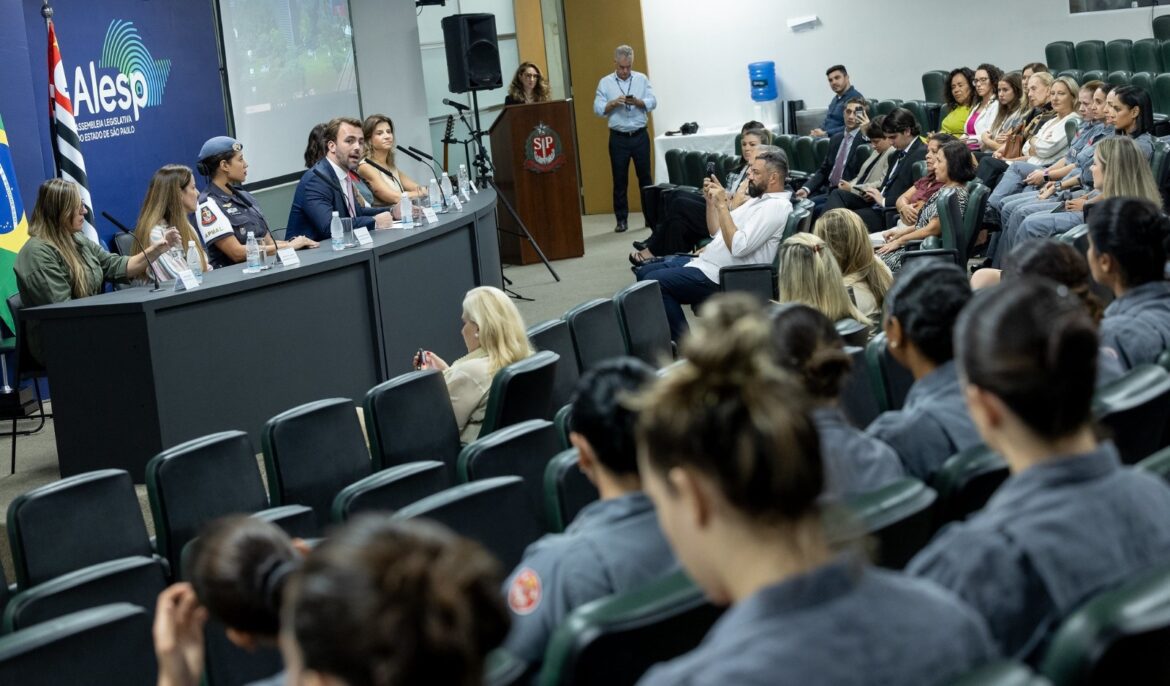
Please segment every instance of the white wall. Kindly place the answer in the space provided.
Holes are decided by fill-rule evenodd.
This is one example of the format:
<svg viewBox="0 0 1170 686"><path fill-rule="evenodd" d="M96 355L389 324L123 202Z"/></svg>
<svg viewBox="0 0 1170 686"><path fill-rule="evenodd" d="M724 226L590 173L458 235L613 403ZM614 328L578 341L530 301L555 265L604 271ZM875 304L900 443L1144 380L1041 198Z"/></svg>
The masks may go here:
<svg viewBox="0 0 1170 686"><path fill-rule="evenodd" d="M738 0L716 4L706 0L641 0L647 56L638 56L635 68L647 69L660 103L653 117L656 132L677 129L682 122L696 121L705 126L740 124L754 115L747 75L748 62L775 60L782 100L804 100L808 108L824 108L832 95L825 81L824 70L837 62L847 65L854 84L868 98L922 99L921 75L924 71L990 62L1009 71L1031 61L1044 61L1044 45L1053 41L1152 37L1149 8L1069 16L1067 0L897 0L890 2L854 0ZM796 34L787 28L787 19L816 14L821 22L816 28Z"/></svg>

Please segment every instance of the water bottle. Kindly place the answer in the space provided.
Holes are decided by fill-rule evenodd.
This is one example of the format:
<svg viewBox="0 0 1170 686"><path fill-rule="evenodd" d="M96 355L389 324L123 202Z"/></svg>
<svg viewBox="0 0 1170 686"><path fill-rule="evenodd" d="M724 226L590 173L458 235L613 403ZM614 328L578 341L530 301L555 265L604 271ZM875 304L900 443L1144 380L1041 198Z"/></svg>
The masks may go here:
<svg viewBox="0 0 1170 686"><path fill-rule="evenodd" d="M343 230L338 211L333 211L330 226L330 237L332 250L337 251L344 250L344 239Z"/></svg>
<svg viewBox="0 0 1170 686"><path fill-rule="evenodd" d="M260 248L253 231L248 231L245 248L247 265L246 271L253 272L259 272L261 267L260 256Z"/></svg>
<svg viewBox="0 0 1170 686"><path fill-rule="evenodd" d="M437 213L442 211L442 203L439 186L435 178L431 178L429 183L428 192L430 207L433 211Z"/></svg>
<svg viewBox="0 0 1170 686"><path fill-rule="evenodd" d="M460 164L458 171L458 180L459 192L464 195L465 198L469 198L470 191L469 184L469 176L467 168L465 164Z"/></svg>
<svg viewBox="0 0 1170 686"><path fill-rule="evenodd" d="M400 209L402 228L409 229L414 228L413 209L413 204L408 194L403 192L402 197L399 205Z"/></svg>
<svg viewBox="0 0 1170 686"><path fill-rule="evenodd" d="M187 244L187 251L186 260L188 268L199 283L203 282L202 264L199 252L194 240L189 240Z"/></svg>
<svg viewBox="0 0 1170 686"><path fill-rule="evenodd" d="M447 172L443 171L440 183L440 187L444 195L445 203L445 207L450 207L454 205L451 199L452 199L453 190L451 180Z"/></svg>

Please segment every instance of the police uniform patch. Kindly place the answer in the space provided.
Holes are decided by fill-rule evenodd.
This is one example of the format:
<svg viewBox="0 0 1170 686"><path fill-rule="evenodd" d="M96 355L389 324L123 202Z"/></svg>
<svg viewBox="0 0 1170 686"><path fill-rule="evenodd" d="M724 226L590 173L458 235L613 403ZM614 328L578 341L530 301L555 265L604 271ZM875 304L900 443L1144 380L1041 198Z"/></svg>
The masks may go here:
<svg viewBox="0 0 1170 686"><path fill-rule="evenodd" d="M201 208L200 215L200 222L203 227L208 227L215 223L216 218L213 212L205 205Z"/></svg>
<svg viewBox="0 0 1170 686"><path fill-rule="evenodd" d="M510 609L515 613L522 616L529 615L539 607L542 596L542 583L538 574L530 568L525 567L518 572L513 581L508 593L508 601Z"/></svg>

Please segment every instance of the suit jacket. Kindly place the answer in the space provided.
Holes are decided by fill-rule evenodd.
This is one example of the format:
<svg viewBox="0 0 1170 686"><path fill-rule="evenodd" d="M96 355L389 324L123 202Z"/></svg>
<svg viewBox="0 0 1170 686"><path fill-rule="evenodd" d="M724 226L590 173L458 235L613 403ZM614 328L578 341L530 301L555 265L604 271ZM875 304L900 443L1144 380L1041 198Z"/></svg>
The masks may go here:
<svg viewBox="0 0 1170 686"><path fill-rule="evenodd" d="M889 169L881 187L886 207L894 207L896 200L916 181L913 170L914 162L924 161L927 148L920 138L915 137L907 151L906 155L900 160L896 160L892 154L889 163Z"/></svg>
<svg viewBox="0 0 1170 686"><path fill-rule="evenodd" d="M830 137L828 152L819 169L809 178L804 187L807 188L810 196L818 194L829 179L841 144L844 138L844 131ZM853 137L847 154L844 168L840 178L844 180L852 179L858 173L860 166L854 155L856 148L866 141L859 129Z"/></svg>
<svg viewBox="0 0 1170 686"><path fill-rule="evenodd" d="M323 159L304 173L296 189L289 215L285 237L288 241L297 236L304 235L315 241L328 241L330 237L330 224L333 211L337 211L342 218L351 217L345 197L334 170L328 159ZM388 209L359 206L355 208L358 216L354 218L354 227L374 228L374 216ZM355 204L357 201L357 191L355 187Z"/></svg>

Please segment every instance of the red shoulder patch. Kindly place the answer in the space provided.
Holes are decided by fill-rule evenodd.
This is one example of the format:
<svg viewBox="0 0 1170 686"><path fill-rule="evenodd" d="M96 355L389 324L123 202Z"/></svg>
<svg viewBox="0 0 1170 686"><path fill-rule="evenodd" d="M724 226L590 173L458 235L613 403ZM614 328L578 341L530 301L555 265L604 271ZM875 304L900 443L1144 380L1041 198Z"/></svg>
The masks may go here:
<svg viewBox="0 0 1170 686"><path fill-rule="evenodd" d="M538 574L530 568L525 567L515 576L508 593L508 603L511 610L521 616L530 614L538 608L542 597L542 583Z"/></svg>
<svg viewBox="0 0 1170 686"><path fill-rule="evenodd" d="M200 215L200 221L203 226L207 227L215 223L216 219L210 208L205 205L201 208Z"/></svg>

